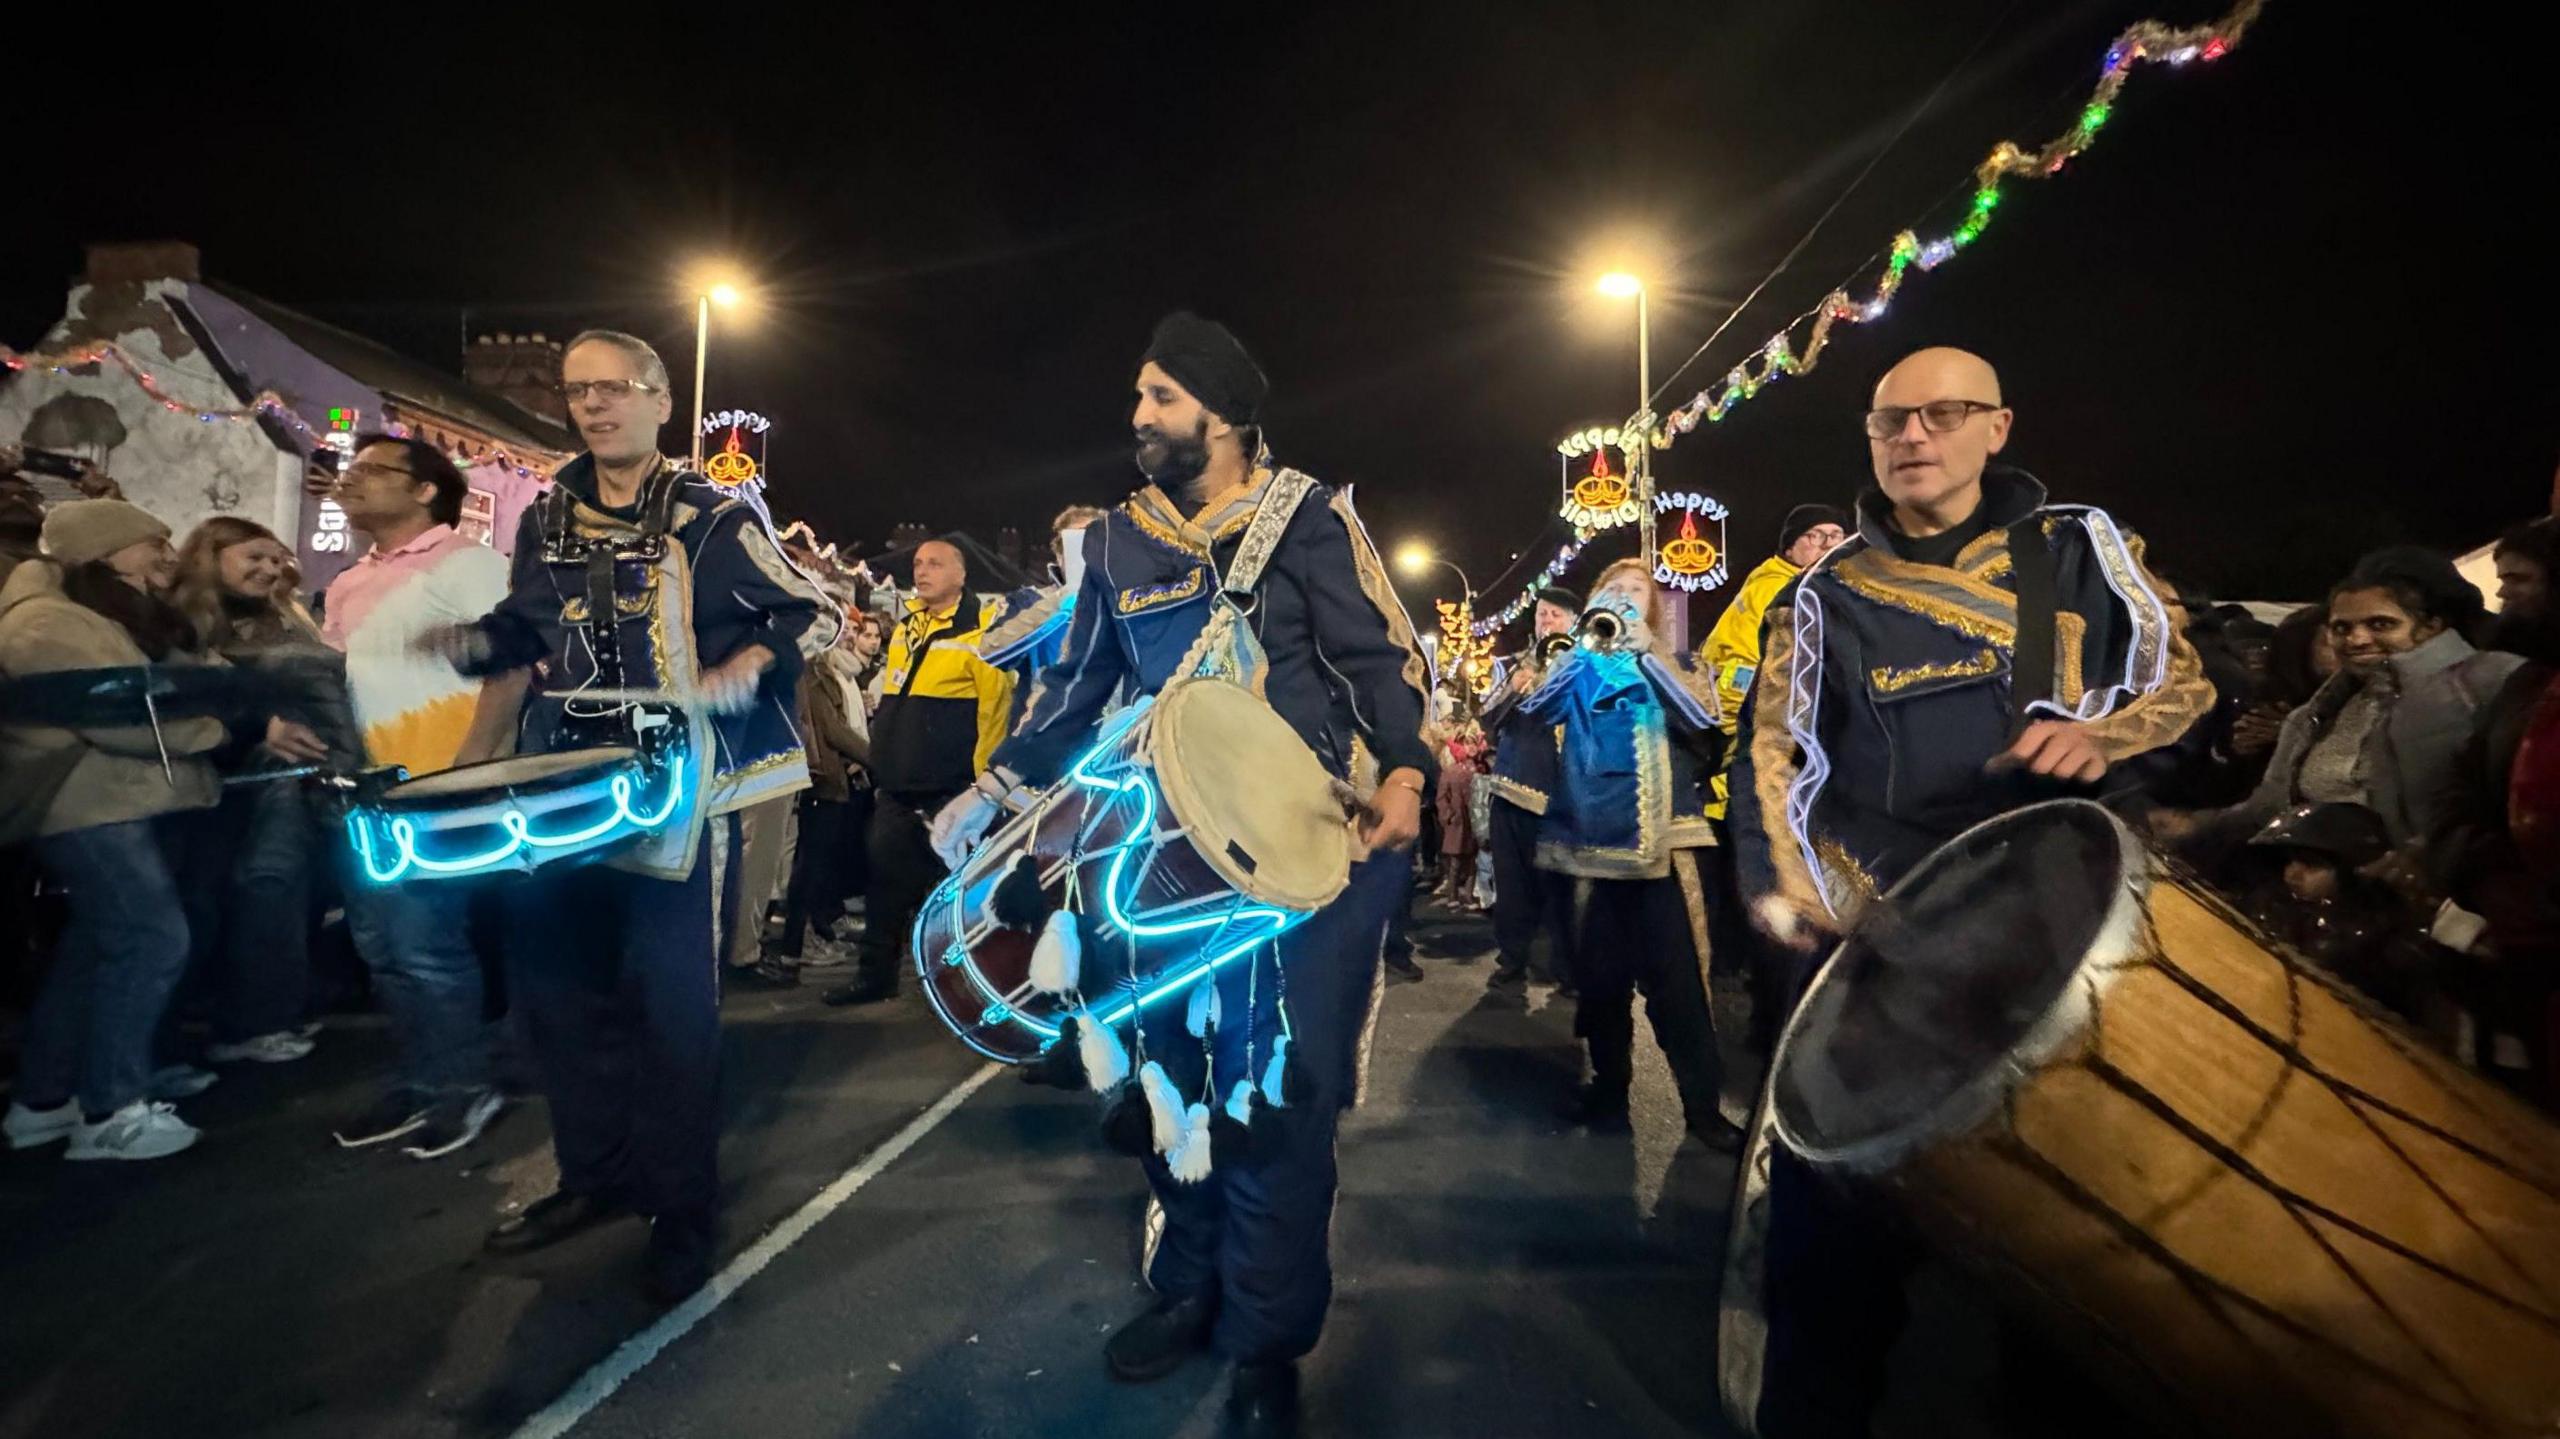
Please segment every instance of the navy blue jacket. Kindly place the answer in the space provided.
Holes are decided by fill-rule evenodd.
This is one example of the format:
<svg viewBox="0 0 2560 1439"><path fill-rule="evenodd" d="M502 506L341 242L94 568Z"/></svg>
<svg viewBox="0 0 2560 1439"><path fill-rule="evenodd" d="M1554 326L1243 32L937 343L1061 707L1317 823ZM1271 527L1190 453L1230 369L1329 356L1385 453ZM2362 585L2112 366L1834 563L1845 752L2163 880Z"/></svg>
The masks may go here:
<svg viewBox="0 0 2560 1439"><path fill-rule="evenodd" d="M2047 505L2045 487L2022 471L1997 467L1984 475L1982 504L1992 527L1944 567L1904 561L1893 548L1889 501L1873 488L1858 501L1859 532L1806 571L1771 602L1732 774L1730 811L1742 893L1752 903L1773 894L1843 922L1938 845L1979 821L2036 800L2074 791L2028 777L1986 774L1986 764L2010 746L2019 720L2010 677L2018 618L2009 528L2033 517L2053 554L2057 599L2054 694L2032 706L2037 716L2081 721L2111 765L2104 790L2138 789L2212 706L2213 693L2170 596L2143 567L2141 544L2097 508Z"/></svg>
<svg viewBox="0 0 2560 1439"><path fill-rule="evenodd" d="M1249 622L1269 661L1263 687L1267 700L1337 777L1354 776L1354 740L1385 772L1410 766L1428 778L1435 766L1420 733L1425 713L1425 672L1409 622L1345 493L1317 485L1295 511L1260 582ZM1084 753L1112 697L1152 694L1170 680L1208 620L1214 596L1271 481L1264 470L1250 488L1212 512L1186 518L1162 492L1150 484L1085 532L1083 577L1061 659L1041 674L1014 735L995 751L994 763L1038 787L1051 785Z"/></svg>
<svg viewBox="0 0 2560 1439"><path fill-rule="evenodd" d="M593 456L581 455L556 474L553 488L525 510L517 536L508 598L479 623L493 650L481 673L535 666L538 674L521 720L519 749L535 753L596 742L567 720L564 704L578 688L679 688L753 643L772 653L754 705L738 715L691 716L703 767L697 814L717 815L808 786L803 740L794 718L797 680L808 655L832 641L831 627L815 625L820 603L814 587L786 564L752 507L667 460L641 486L639 499L627 514L597 504ZM601 673L587 631L589 570L579 553L593 544L637 545L661 525L668 539L656 560L626 557L613 564L620 674Z"/></svg>
<svg viewBox="0 0 2560 1439"><path fill-rule="evenodd" d="M1514 667L1535 663L1533 651L1511 657L1495 676L1498 698L1480 718L1484 728L1495 737L1489 787L1491 797L1534 815L1546 814L1560 774L1556 725L1526 713L1508 699L1507 680Z"/></svg>
<svg viewBox="0 0 2560 1439"><path fill-rule="evenodd" d="M1576 648L1559 657L1533 692L1515 702L1507 697L1485 711L1485 723L1508 730L1525 722L1562 737L1556 759L1556 778L1539 826L1535 862L1542 869L1593 879L1653 879L1668 875L1673 851L1706 847L1715 842L1706 814L1722 738L1713 686L1685 657Z"/></svg>

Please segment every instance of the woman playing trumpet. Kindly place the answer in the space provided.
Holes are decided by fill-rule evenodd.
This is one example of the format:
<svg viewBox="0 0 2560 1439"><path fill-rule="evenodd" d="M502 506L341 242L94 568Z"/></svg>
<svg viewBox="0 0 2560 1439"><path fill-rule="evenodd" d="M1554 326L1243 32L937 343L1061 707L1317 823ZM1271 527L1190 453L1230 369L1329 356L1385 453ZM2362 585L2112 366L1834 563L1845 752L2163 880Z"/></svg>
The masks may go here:
<svg viewBox="0 0 2560 1439"><path fill-rule="evenodd" d="M1575 879L1583 893L1573 939L1573 972L1581 991L1575 1030L1588 1046L1593 1075L1566 1111L1576 1123L1623 1128L1632 1069L1632 998L1641 989L1654 1032L1678 1083L1690 1132L1715 1149L1732 1149L1740 1136L1718 1111L1721 1075L1707 995L1705 897L1698 852L1715 844L1705 810L1721 738L1712 686L1681 656L1657 652L1660 594L1643 562L1630 558L1605 570L1571 648L1559 650L1532 692L1516 701L1523 712L1561 730L1559 774L1539 829L1537 866Z"/></svg>

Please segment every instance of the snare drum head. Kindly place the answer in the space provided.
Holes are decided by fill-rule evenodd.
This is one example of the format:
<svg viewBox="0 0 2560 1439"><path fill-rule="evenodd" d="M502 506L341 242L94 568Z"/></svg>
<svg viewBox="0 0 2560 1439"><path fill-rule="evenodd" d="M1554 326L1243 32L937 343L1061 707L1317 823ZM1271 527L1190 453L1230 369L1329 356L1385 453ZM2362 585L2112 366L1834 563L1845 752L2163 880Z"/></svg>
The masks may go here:
<svg viewBox="0 0 2560 1439"><path fill-rule="evenodd" d="M1351 849L1350 831L1326 769L1286 721L1251 691L1223 679L1192 679L1169 686L1159 698L1153 723L1152 760L1168 806L1188 831L1193 846L1234 888L1264 903L1301 912L1322 908L1347 886Z"/></svg>
<svg viewBox="0 0 2560 1439"><path fill-rule="evenodd" d="M625 747L598 747L550 753L513 756L450 769L408 780L391 787L383 796L389 802L426 800L537 785L616 766L632 759L638 751Z"/></svg>
<svg viewBox="0 0 2560 1439"><path fill-rule="evenodd" d="M2085 973L2094 984L2137 936L2149 856L2123 825L2097 804L2071 800L2038 805L1980 824L1930 855L1865 912L1818 976L1784 1033L1773 1066L1771 1105L1780 1138L1810 1161L1865 1172L1884 1171L1936 1139L1964 1132L1995 1113L2009 1086L2079 1032L2087 1011Z"/></svg>

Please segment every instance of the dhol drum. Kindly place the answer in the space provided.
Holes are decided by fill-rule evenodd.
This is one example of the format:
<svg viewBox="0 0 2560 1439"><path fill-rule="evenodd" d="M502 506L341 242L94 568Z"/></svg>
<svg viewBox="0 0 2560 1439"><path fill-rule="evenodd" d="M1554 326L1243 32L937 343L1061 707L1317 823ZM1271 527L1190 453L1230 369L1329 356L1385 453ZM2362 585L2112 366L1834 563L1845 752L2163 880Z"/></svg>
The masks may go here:
<svg viewBox="0 0 2560 1439"><path fill-rule="evenodd" d="M2428 1048L2377 1008L2258 936L2232 910L2158 860L2102 807L2062 800L1981 824L1932 855L1873 909L1820 974L1780 1042L1768 1094L1776 1137L1823 1171L1882 1188L1959 1258L1975 1260L2134 1399L2160 1405L2163 1429L2252 1435L2548 1435L2560 1427L2560 1129Z"/></svg>
<svg viewBox="0 0 2560 1439"><path fill-rule="evenodd" d="M926 900L913 931L913 954L923 986L940 1016L972 1049L1007 1064L1032 1060L1054 1042L1069 1015L1115 1026L1269 942L1338 895L1347 884L1352 844L1348 822L1327 770L1284 720L1253 692L1221 678L1183 680L1111 717L1096 744L1062 781L994 834ZM1047 993L1031 984L1035 934L999 924L991 908L995 888L1027 857L1034 861L1048 902L1080 914L1081 978L1072 993Z"/></svg>
<svg viewBox="0 0 2560 1439"><path fill-rule="evenodd" d="M687 772L680 744L588 748L517 756L464 766L394 783L373 792L360 784L345 816L349 837L365 877L377 883L447 880L602 858L672 822L688 809Z"/></svg>

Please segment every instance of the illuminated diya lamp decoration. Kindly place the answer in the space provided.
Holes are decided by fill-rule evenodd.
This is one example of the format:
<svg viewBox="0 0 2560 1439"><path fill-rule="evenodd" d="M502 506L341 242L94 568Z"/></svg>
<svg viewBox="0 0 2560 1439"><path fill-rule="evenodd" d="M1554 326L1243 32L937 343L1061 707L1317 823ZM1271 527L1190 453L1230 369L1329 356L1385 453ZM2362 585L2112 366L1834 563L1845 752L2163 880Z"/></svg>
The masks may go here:
<svg viewBox="0 0 2560 1439"><path fill-rule="evenodd" d="M1629 476L1611 470L1606 446L1593 447L1591 471L1569 484L1560 514L1579 531L1593 531L1633 523L1642 517Z"/></svg>
<svg viewBox="0 0 2560 1439"><path fill-rule="evenodd" d="M1655 579L1672 588L1693 592L1715 589L1728 578L1724 539L1725 507L1710 497L1689 493L1658 495L1655 506L1658 514L1680 513L1678 532L1659 543ZM1702 518L1714 527L1711 535L1701 523Z"/></svg>
<svg viewBox="0 0 2560 1439"><path fill-rule="evenodd" d="M759 472L757 461L742 448L740 427L732 426L724 447L709 457L704 466L705 477L725 488L737 488L757 479Z"/></svg>

